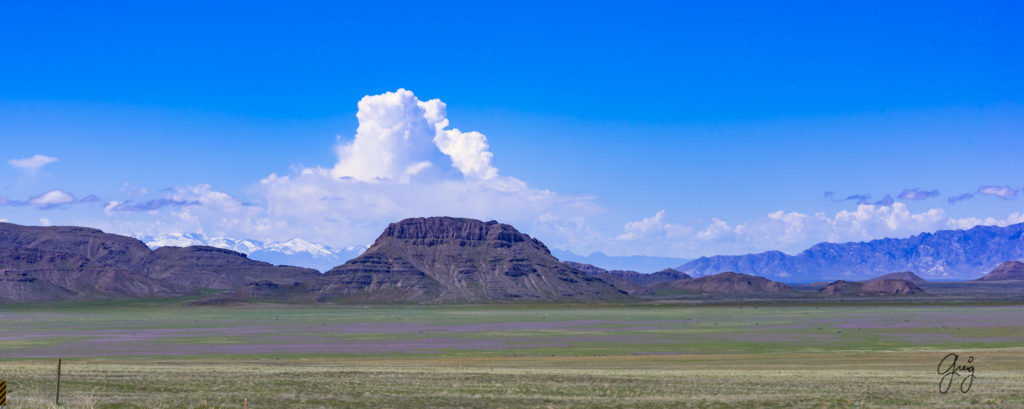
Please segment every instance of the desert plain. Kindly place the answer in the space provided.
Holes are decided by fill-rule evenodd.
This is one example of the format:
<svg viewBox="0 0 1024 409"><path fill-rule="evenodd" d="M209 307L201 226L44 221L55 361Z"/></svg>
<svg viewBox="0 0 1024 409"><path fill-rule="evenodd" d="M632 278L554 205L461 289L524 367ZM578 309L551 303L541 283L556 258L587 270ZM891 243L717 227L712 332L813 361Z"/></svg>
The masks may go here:
<svg viewBox="0 0 1024 409"><path fill-rule="evenodd" d="M443 305L295 305L264 304L197 306L177 299L12 305L0 307L0 376L8 385L8 409L54 407L57 357L63 358L60 407L77 408L311 408L793 408L953 408L970 407L1015 408L1024 406L1024 306L1013 303L830 303L826 302L599 305L549 304ZM940 360L954 352L962 365L973 356L974 376L966 393L959 391L968 373L961 369L948 392L940 393Z"/></svg>

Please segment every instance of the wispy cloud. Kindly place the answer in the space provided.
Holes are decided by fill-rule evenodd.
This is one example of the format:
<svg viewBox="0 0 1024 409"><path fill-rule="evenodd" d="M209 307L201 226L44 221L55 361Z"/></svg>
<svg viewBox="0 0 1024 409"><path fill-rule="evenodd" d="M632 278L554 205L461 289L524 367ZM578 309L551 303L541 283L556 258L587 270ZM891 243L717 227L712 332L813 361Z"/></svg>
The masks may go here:
<svg viewBox="0 0 1024 409"><path fill-rule="evenodd" d="M79 203L95 203L102 202L103 200L97 196L92 194L91 194L82 198L77 201Z"/></svg>
<svg viewBox="0 0 1024 409"><path fill-rule="evenodd" d="M848 201L853 201L859 204L867 204L887 206L892 205L895 201L891 195L887 194L881 199L877 201L871 202L871 195L865 194L854 194L848 196L841 200L837 200L837 202ZM826 198L830 197L827 194ZM832 196L834 197L834 193Z"/></svg>
<svg viewBox="0 0 1024 409"><path fill-rule="evenodd" d="M73 205L78 204L97 203L103 200L98 197L91 194L76 200L74 195L61 189L55 189L29 198L25 200L13 200L8 197L0 197L0 206L13 206L17 207L26 206L33 206L41 210L48 210L58 208L62 208Z"/></svg>
<svg viewBox="0 0 1024 409"><path fill-rule="evenodd" d="M70 204L75 202L74 196L66 192L59 189L56 189L31 198L26 203L41 209L48 209Z"/></svg>
<svg viewBox="0 0 1024 409"><path fill-rule="evenodd" d="M877 206L890 206L894 204L895 202L891 195L887 194L882 199L872 203L873 204Z"/></svg>
<svg viewBox="0 0 1024 409"><path fill-rule="evenodd" d="M864 194L853 194L855 195L850 195L841 200L844 201L854 201L859 204L863 203L867 203L870 199L870 195Z"/></svg>
<svg viewBox="0 0 1024 409"><path fill-rule="evenodd" d="M152 211L167 207L178 207L192 205L200 205L198 201L175 200L170 198L160 198L142 202L127 201L123 202L113 201L109 202L105 208L106 212L133 212Z"/></svg>
<svg viewBox="0 0 1024 409"><path fill-rule="evenodd" d="M947 200L949 204L953 204L970 199L974 197L974 195L970 193L965 193L960 195L949 197Z"/></svg>
<svg viewBox="0 0 1024 409"><path fill-rule="evenodd" d="M940 192L937 190L925 190L918 188L908 188L901 192L897 197L898 199L905 200L923 200L939 196Z"/></svg>
<svg viewBox="0 0 1024 409"><path fill-rule="evenodd" d="M58 158L38 154L31 157L17 159L11 159L7 162L10 166L27 171L31 174L35 173L44 166L51 163L57 162Z"/></svg>
<svg viewBox="0 0 1024 409"><path fill-rule="evenodd" d="M1014 189L1008 186L981 186L977 191L978 194L985 195L994 196L1002 198L1008 200L1017 198L1018 190Z"/></svg>

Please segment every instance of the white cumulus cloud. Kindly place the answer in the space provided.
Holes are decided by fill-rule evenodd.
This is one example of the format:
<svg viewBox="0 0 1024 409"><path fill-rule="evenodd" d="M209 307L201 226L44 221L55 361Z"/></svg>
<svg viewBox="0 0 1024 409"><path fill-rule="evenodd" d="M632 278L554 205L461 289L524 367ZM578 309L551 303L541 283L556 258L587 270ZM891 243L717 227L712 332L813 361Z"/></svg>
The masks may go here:
<svg viewBox="0 0 1024 409"><path fill-rule="evenodd" d="M1000 219L992 217L980 218L975 217L957 218L951 218L947 224L949 228L956 229L967 229L981 225L986 225L1005 226L1013 224L1024 223L1024 212L1013 212L1004 219Z"/></svg>
<svg viewBox="0 0 1024 409"><path fill-rule="evenodd" d="M669 227L664 221L666 213L664 210L660 210L654 216L637 221L626 223L623 233L617 237L618 240L629 241L637 240L641 238L656 236L663 234L665 230Z"/></svg>
<svg viewBox="0 0 1024 409"><path fill-rule="evenodd" d="M362 182L395 181L408 182L414 177L429 170L441 172L453 166L465 177L488 179L496 177L499 171L490 164L493 157L485 136L478 132L462 132L457 129L449 129L445 104L438 99L421 101L411 91L400 89L394 92L364 97L358 103L357 119L359 123L354 139L337 147L338 162L330 172L336 178L349 178Z"/></svg>

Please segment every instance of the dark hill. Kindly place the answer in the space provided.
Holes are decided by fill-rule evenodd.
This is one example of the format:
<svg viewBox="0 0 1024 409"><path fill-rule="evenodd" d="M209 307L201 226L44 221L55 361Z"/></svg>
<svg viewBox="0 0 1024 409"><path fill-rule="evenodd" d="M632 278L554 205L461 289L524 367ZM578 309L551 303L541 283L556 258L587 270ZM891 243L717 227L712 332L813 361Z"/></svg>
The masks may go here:
<svg viewBox="0 0 1024 409"><path fill-rule="evenodd" d="M655 284L650 287L656 291L670 290L688 292L715 293L740 294L748 295L753 294L774 294L795 292L795 290L787 285L761 277L731 272L724 272L714 275L689 279L683 279L668 283Z"/></svg>
<svg viewBox="0 0 1024 409"><path fill-rule="evenodd" d="M904 279L884 279L880 278L862 282L853 282L841 280L835 281L827 285L819 291L827 295L908 295L925 293L926 292L914 283Z"/></svg>
<svg viewBox="0 0 1024 409"><path fill-rule="evenodd" d="M996 281L1019 280L1024 280L1024 263L1017 261L1007 261L999 265L989 273L977 280L983 281Z"/></svg>
<svg viewBox="0 0 1024 409"><path fill-rule="evenodd" d="M142 242L134 238L112 234L108 234L96 229L80 227L56 226L49 227L25 226L8 223L0 223L0 249L23 250L35 250L51 254L64 254L77 257L94 265L104 265L122 267L129 266L148 255L151 250Z"/></svg>
<svg viewBox="0 0 1024 409"><path fill-rule="evenodd" d="M368 302L450 302L615 300L627 298L624 291L597 277L590 276L556 260L541 242L505 224L450 217L411 218L390 224L369 249L360 256L325 273L323 277L303 284L315 301Z"/></svg>
<svg viewBox="0 0 1024 409"><path fill-rule="evenodd" d="M268 280L291 284L298 280L317 276L314 270L272 266L247 259L244 255L211 248L162 249L153 252L141 241L129 237L105 233L96 229L77 227L39 227L0 223L0 302L44 302L48 301L182 296L203 288L225 289L240 286L251 281Z"/></svg>

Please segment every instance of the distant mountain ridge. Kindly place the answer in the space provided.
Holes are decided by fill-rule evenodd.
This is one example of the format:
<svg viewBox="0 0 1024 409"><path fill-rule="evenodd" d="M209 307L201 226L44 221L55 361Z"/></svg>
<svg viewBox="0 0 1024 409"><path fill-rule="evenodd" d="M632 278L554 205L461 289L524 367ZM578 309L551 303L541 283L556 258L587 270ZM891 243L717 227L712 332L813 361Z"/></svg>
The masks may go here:
<svg viewBox="0 0 1024 409"><path fill-rule="evenodd" d="M570 267L589 275L600 277L615 284L621 288L629 290L634 290L652 284L664 282L670 282L682 279L687 279L692 277L670 268L667 268L657 272L647 274L634 271L622 270L607 270L596 266L570 261L563 261L562 263Z"/></svg>
<svg viewBox="0 0 1024 409"><path fill-rule="evenodd" d="M734 256L702 257L679 266L677 270L695 276L704 276L726 271L764 276L788 282L814 282L843 279L853 281L871 278L883 273L898 271L912 271L928 280L976 279L1006 261L1024 259L1024 223L1004 227L992 226L979 226L966 230L944 230L933 233L925 233L902 239L889 238L862 242L840 243L820 243L796 255L788 255L778 251Z"/></svg>
<svg viewBox="0 0 1024 409"><path fill-rule="evenodd" d="M608 256L601 252L597 252L584 256L560 249L552 249L550 253L560 260L592 265L597 266L603 269L612 270L635 271L641 273L652 273L691 261L691 259L668 257L646 256L641 255L627 256Z"/></svg>
<svg viewBox="0 0 1024 409"><path fill-rule="evenodd" d="M361 254L370 246L351 246L340 249L298 238L279 242L266 242L250 239L240 239L221 237L211 237L201 233L171 233L156 236L132 235L151 248L158 248L168 246L182 247L193 246L208 246L231 250L248 255L249 258L278 265L289 265L316 269L323 272Z"/></svg>

